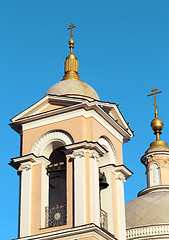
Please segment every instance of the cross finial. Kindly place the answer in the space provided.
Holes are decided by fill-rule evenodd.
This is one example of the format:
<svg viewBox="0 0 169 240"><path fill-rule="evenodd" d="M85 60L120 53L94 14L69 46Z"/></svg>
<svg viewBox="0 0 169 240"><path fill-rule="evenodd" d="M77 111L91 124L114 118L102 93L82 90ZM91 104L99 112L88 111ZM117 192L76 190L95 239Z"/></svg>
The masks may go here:
<svg viewBox="0 0 169 240"><path fill-rule="evenodd" d="M155 106L155 118L158 118L158 114L157 109L158 107L156 101L156 94L160 93L163 91L158 91L157 93L158 88L157 90L154 86L152 90L150 91L154 93L152 93L147 95L148 96L154 95L154 101L153 105Z"/></svg>
<svg viewBox="0 0 169 240"><path fill-rule="evenodd" d="M75 25L71 23L68 28L68 31L70 28L71 32L70 34L71 38L71 40L73 36L72 32L73 28L77 27Z"/></svg>
<svg viewBox="0 0 169 240"><path fill-rule="evenodd" d="M72 32L73 28L77 27L75 25L71 23L68 28L68 31L70 28L71 32L70 34L71 38L69 41L69 43L70 47L69 45L70 51L71 55L73 52L74 45L73 47L74 43L75 43L73 39L72 40L73 34Z"/></svg>

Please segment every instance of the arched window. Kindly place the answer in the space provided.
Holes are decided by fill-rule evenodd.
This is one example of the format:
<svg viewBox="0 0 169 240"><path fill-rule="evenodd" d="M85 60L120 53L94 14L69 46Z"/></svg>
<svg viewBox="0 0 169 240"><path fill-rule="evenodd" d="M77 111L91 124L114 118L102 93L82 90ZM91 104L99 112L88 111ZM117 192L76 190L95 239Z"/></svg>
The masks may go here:
<svg viewBox="0 0 169 240"><path fill-rule="evenodd" d="M105 136L101 136L98 141L98 143L104 147L108 152L104 154L104 155L100 160L99 165L102 166L109 164L117 164L115 165L119 164L117 153L113 144L110 140L110 139Z"/></svg>
<svg viewBox="0 0 169 240"><path fill-rule="evenodd" d="M56 148L51 154L49 158L49 159L51 162L52 163L48 166L49 184L49 208L55 207L57 205L61 205L59 204L66 205L66 156L64 152L59 148Z"/></svg>
<svg viewBox="0 0 169 240"><path fill-rule="evenodd" d="M159 185L161 184L161 180L160 167L158 163L157 162L153 162L150 166L150 186L154 186Z"/></svg>
<svg viewBox="0 0 169 240"><path fill-rule="evenodd" d="M41 200L42 207L41 208L41 212L45 211L45 227L51 227L65 225L67 222L67 160L66 155L63 149L65 145L72 144L74 142L71 136L67 132L60 130L54 130L49 132L48 132L43 135L37 140L32 149L32 153L38 157L40 156L44 156L49 159L50 163L47 167L46 175L42 175L46 180L42 182L50 183L43 186L42 184L43 191L45 192L44 196L49 196L45 197L45 201Z"/></svg>

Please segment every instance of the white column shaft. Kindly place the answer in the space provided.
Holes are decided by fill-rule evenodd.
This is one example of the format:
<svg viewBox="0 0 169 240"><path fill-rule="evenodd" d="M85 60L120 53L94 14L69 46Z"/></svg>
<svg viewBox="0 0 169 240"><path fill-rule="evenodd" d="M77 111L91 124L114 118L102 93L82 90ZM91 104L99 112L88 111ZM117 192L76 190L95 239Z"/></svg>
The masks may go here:
<svg viewBox="0 0 169 240"><path fill-rule="evenodd" d="M124 185L123 180L119 177L117 177L117 200L118 206L117 204L118 218L118 230L119 236L118 240L125 240L126 238L126 228L125 213L125 209L124 192Z"/></svg>
<svg viewBox="0 0 169 240"><path fill-rule="evenodd" d="M98 162L96 158L90 158L90 172L91 182L90 180L91 188L91 222L97 225L98 226L100 226L100 208L99 185L99 169Z"/></svg>
<svg viewBox="0 0 169 240"><path fill-rule="evenodd" d="M47 174L46 166L42 164L41 181L41 228L44 228L45 226L45 209L49 204L49 176Z"/></svg>
<svg viewBox="0 0 169 240"><path fill-rule="evenodd" d="M24 237L30 235L31 225L31 180L32 170L26 167L22 169L21 176L21 194L20 211L20 237Z"/></svg>
<svg viewBox="0 0 169 240"><path fill-rule="evenodd" d="M86 202L85 177L85 156L75 155L74 162L74 198L75 204L74 202L75 210L75 215L74 213L75 221L75 226L86 224Z"/></svg>

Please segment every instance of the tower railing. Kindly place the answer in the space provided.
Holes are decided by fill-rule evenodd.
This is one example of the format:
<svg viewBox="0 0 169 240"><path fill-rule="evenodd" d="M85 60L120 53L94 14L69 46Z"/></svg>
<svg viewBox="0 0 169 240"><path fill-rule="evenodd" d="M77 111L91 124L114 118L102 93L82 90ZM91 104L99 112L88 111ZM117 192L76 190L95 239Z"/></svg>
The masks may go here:
<svg viewBox="0 0 169 240"><path fill-rule="evenodd" d="M100 209L100 227L106 229L104 230L108 230L108 221L107 214L104 210Z"/></svg>
<svg viewBox="0 0 169 240"><path fill-rule="evenodd" d="M67 205L65 204L61 204L59 205L55 205L55 206L51 208L47 207L45 208L46 218L45 225L46 227L50 227L66 225L67 221Z"/></svg>

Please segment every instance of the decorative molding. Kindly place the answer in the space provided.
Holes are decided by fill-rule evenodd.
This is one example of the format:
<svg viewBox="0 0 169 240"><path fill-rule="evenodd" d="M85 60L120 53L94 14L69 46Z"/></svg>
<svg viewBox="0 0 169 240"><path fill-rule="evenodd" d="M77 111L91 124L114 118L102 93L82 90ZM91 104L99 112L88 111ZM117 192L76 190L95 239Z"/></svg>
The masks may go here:
<svg viewBox="0 0 169 240"><path fill-rule="evenodd" d="M27 167L24 166L29 166L33 167L32 166L37 164L41 164L45 166L49 165L50 163L50 162L47 158L43 156L37 157L33 154L32 153L27 155L23 156L10 159L12 160L9 164L13 167L19 171L23 170Z"/></svg>
<svg viewBox="0 0 169 240"><path fill-rule="evenodd" d="M119 164L119 161L116 150L113 144L110 140L110 139L105 136L101 136L98 141L98 143L102 145L102 146L106 148L106 149L110 155L110 160L113 159L114 159L114 161L110 163L117 164Z"/></svg>
<svg viewBox="0 0 169 240"><path fill-rule="evenodd" d="M32 148L32 150L31 152L37 156L40 156L41 151L44 147L45 146L49 143L57 141L61 141L64 145L68 145L73 143L74 142L72 138L67 132L59 130L55 130L55 131L48 132L42 135L35 143Z"/></svg>
<svg viewBox="0 0 169 240"><path fill-rule="evenodd" d="M18 170L18 172L22 172L23 170L30 171L28 170L32 169L32 165L30 164L24 164L20 166Z"/></svg>
<svg viewBox="0 0 169 240"><path fill-rule="evenodd" d="M102 155L108 151L98 143L96 142L88 141L84 140L86 141L79 142L66 146L65 147L65 148L68 152L69 153L84 151L85 152L96 152L100 155Z"/></svg>
<svg viewBox="0 0 169 240"><path fill-rule="evenodd" d="M157 239L159 239L159 236L164 235L169 235L169 224L158 224L160 225L155 225L143 226L132 228L128 228L126 231L126 235L127 239L138 239L138 238L142 239L144 237L149 237L153 236L153 240L154 239L155 239L154 237L157 236L156 240Z"/></svg>
<svg viewBox="0 0 169 240"><path fill-rule="evenodd" d="M126 182L126 178L124 176L118 175L117 174L116 179L122 181L123 183Z"/></svg>
<svg viewBox="0 0 169 240"><path fill-rule="evenodd" d="M169 186L167 185L157 185L159 186L155 186L149 187L140 191L137 196L139 197L140 196L147 194L151 192L154 192L159 191L157 192L164 191L169 191Z"/></svg>
<svg viewBox="0 0 169 240"><path fill-rule="evenodd" d="M39 239L48 240L55 240L53 239L61 240L70 239L68 240L81 239L89 238L87 239L95 238L99 240L117 240L114 235L107 231L105 231L94 224L86 224L81 226L54 231L44 233L28 236L23 238L15 239L16 240L35 240Z"/></svg>
<svg viewBox="0 0 169 240"><path fill-rule="evenodd" d="M75 151L69 156L73 159L74 159L78 157L79 158L85 157L85 152L83 151L76 151L75 153Z"/></svg>
<svg viewBox="0 0 169 240"><path fill-rule="evenodd" d="M158 156L159 157L164 156L168 156L169 155L169 151L167 151L163 150L165 151L161 150L161 151L154 149L154 150L150 152L146 152L141 158L142 159L140 159L143 164L147 164L149 161L149 159L153 158L154 161L154 156Z"/></svg>
<svg viewBox="0 0 169 240"><path fill-rule="evenodd" d="M100 158L99 154L96 152L92 153L90 153L89 157L94 159L95 161L99 162Z"/></svg>
<svg viewBox="0 0 169 240"><path fill-rule="evenodd" d="M68 120L77 117L82 116L86 118L88 118L92 117L101 124L109 131L110 131L122 144L125 136L126 139L131 137L127 131L122 128L114 121L112 122L113 121L110 122L105 119L97 112L93 109L89 110L81 109L72 109L71 113L70 110L70 108L66 107L67 111L66 112L62 112L66 108L59 108L52 113L53 115L55 111L55 115L47 116L41 116L41 118L37 119L36 119L33 121L24 122L22 123L23 129L23 131L37 127L44 126L44 125L59 122L64 120ZM108 116L104 111L104 115L105 113L108 118ZM46 114L48 113L43 113Z"/></svg>

